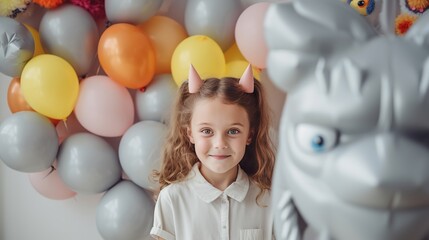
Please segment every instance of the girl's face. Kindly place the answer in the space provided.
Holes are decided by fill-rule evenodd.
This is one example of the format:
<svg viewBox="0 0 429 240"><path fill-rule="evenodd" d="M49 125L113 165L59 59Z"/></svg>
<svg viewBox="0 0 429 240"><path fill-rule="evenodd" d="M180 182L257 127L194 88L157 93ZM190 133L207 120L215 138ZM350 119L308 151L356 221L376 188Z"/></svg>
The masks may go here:
<svg viewBox="0 0 429 240"><path fill-rule="evenodd" d="M237 170L236 167L243 158L247 144L250 144L250 124L247 113L243 107L235 104L224 104L220 98L202 99L195 102L190 127L187 132L190 140L195 146L196 155L201 162L201 173L218 175L235 174Z"/></svg>

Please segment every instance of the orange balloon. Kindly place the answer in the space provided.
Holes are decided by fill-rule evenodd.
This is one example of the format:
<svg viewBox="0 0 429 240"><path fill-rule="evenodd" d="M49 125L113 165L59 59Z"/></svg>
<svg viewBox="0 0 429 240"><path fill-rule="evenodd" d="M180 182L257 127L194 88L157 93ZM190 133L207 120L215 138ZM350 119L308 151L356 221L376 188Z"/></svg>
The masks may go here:
<svg viewBox="0 0 429 240"><path fill-rule="evenodd" d="M9 108L12 113L18 112L21 111L34 111L27 102L21 92L20 79L18 78L13 78L10 83L8 88L7 99Z"/></svg>
<svg viewBox="0 0 429 240"><path fill-rule="evenodd" d="M12 113L15 113L21 111L34 111L29 104L28 104L23 95L21 89L20 79L18 78L13 78L10 83L8 89L7 96L7 100L9 108ZM48 118L51 122L52 124L56 125L58 124L60 120L56 119Z"/></svg>
<svg viewBox="0 0 429 240"><path fill-rule="evenodd" d="M54 126L57 126L60 122L61 120L59 119L55 119L47 117Z"/></svg>
<svg viewBox="0 0 429 240"><path fill-rule="evenodd" d="M148 37L137 27L133 25L125 23L119 23L111 26L104 31L99 41L98 50L98 54L100 63L105 72L111 79L128 88L137 89L141 88L149 84L153 77L155 70L155 52Z"/></svg>
<svg viewBox="0 0 429 240"><path fill-rule="evenodd" d="M143 30L150 39L153 46L155 50L156 56L156 67L155 72L156 74L167 73L171 73L171 59L174 51L178 44L183 40L188 37L187 33L184 27L174 20L168 17L164 16L154 16L142 23L136 26Z"/></svg>

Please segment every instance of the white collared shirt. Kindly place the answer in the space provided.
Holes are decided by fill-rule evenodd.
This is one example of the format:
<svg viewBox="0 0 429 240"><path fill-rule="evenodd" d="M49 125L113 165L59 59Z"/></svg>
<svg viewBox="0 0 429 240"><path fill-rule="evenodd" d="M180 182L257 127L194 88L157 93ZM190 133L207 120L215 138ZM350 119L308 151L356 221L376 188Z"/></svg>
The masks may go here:
<svg viewBox="0 0 429 240"><path fill-rule="evenodd" d="M192 170L188 175L185 181L169 185L162 190L159 195L156 203L154 215L154 225L150 232L153 237L157 236L167 240L171 240L175 239L180 240L209 239L218 240L269 240L273 239L273 229L271 208L269 207L270 197L268 192L259 198L259 206L256 202L256 196L259 194L260 190L255 184L250 181L246 173L240 168L239 169L236 181L222 191L211 185L201 174L199 170L199 164L195 164Z"/></svg>

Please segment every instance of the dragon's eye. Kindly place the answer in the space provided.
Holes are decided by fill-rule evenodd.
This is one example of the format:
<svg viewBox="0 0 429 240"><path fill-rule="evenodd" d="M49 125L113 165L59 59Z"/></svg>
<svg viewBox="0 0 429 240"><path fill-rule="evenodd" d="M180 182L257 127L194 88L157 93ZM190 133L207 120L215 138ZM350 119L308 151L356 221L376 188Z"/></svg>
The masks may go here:
<svg viewBox="0 0 429 240"><path fill-rule="evenodd" d="M314 153L318 153L327 151L333 148L337 144L338 132L335 130L330 128L308 124L299 124L296 128L295 137L299 145L303 150Z"/></svg>
<svg viewBox="0 0 429 240"><path fill-rule="evenodd" d="M359 0L357 3L358 6L361 7L366 7L366 2L363 0Z"/></svg>

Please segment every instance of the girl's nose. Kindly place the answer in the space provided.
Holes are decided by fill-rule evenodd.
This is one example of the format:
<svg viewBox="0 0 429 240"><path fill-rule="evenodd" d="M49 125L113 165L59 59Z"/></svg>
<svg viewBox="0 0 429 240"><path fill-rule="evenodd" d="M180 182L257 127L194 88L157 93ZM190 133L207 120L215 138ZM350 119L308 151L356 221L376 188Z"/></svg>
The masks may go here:
<svg viewBox="0 0 429 240"><path fill-rule="evenodd" d="M214 145L216 149L224 149L228 148L227 142L225 141L224 136L217 136L215 139L215 145Z"/></svg>

